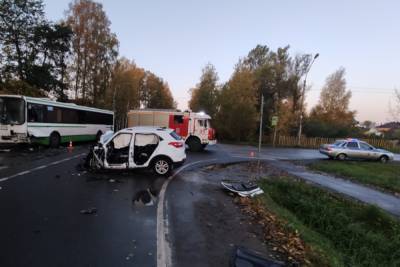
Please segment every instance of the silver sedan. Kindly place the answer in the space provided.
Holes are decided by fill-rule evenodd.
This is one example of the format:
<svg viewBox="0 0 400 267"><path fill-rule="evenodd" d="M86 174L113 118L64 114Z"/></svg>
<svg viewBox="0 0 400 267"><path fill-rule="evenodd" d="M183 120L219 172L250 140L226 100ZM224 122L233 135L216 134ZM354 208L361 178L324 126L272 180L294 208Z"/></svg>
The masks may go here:
<svg viewBox="0 0 400 267"><path fill-rule="evenodd" d="M321 146L319 150L321 154L327 155L329 158L334 159L344 160L348 158L355 159L378 160L384 163L394 159L394 154L386 150L382 149L378 149L367 143L356 139L352 139L348 140L338 140L333 144L326 144Z"/></svg>

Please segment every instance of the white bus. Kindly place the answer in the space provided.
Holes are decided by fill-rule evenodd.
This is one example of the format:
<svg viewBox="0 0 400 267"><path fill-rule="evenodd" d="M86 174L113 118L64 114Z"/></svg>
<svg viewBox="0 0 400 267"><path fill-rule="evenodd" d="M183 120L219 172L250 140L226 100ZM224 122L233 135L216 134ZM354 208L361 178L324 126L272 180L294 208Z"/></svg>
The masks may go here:
<svg viewBox="0 0 400 267"><path fill-rule="evenodd" d="M105 132L113 129L113 112L111 111L81 106L75 104L58 102L45 98L36 98L24 96L12 95L0 95L0 144L35 143L57 147L62 143L80 141L89 141L98 139Z"/></svg>

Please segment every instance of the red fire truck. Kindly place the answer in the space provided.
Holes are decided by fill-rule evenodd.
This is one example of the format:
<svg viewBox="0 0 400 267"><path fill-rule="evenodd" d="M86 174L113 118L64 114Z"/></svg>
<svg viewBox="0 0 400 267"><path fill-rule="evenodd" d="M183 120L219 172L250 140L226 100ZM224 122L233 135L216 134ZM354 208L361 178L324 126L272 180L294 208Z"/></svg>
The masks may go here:
<svg viewBox="0 0 400 267"><path fill-rule="evenodd" d="M137 110L132 110L127 113L128 121L128 127L141 126L157 126L170 128L172 129L183 138L191 151L201 151L208 145L216 144L215 130L211 126L210 122L212 117L202 112L197 113L188 111L182 112L171 110L141 109Z"/></svg>

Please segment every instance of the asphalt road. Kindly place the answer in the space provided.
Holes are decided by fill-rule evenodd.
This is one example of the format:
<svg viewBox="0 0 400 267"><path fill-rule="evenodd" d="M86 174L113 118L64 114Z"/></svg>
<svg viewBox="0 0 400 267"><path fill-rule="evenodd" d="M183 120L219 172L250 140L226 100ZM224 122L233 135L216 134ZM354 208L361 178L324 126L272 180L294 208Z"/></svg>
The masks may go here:
<svg viewBox="0 0 400 267"><path fill-rule="evenodd" d="M0 227L1 231L0 254L0 266L153 266L157 266L157 196L166 179L157 177L146 171L94 173L89 173L79 167L89 148L88 144L75 146L72 152L65 148L34 150L24 149L8 152L0 152ZM238 161L256 156L256 148L244 146L222 145L220 144L209 148L201 153L188 153L188 159L185 165L194 168L216 161L223 162ZM314 150L300 149L279 149L263 148L260 158L271 160L322 158L320 154ZM139 201L133 201L142 195L148 203L149 194L145 192L151 192L151 201L146 205ZM97 212L90 214L82 214L83 211L96 207ZM178 189L172 193L179 194Z"/></svg>

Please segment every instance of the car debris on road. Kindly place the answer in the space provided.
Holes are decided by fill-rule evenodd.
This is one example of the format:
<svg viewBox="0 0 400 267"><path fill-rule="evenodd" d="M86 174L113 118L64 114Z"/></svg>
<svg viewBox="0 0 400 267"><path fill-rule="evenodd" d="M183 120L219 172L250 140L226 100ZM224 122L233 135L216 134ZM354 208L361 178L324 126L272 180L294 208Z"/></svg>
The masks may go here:
<svg viewBox="0 0 400 267"><path fill-rule="evenodd" d="M97 214L97 208L93 207L92 208L84 209L79 212L82 214L90 215L93 214Z"/></svg>
<svg viewBox="0 0 400 267"><path fill-rule="evenodd" d="M265 258L259 252L242 247L235 247L232 257L230 265L232 267L244 267L248 266L269 267L279 267L284 266L286 265L282 262Z"/></svg>
<svg viewBox="0 0 400 267"><path fill-rule="evenodd" d="M235 193L242 197L253 197L264 193L264 191L255 183L250 181L246 182L238 181L226 180L221 181L221 183L223 187L231 192Z"/></svg>

